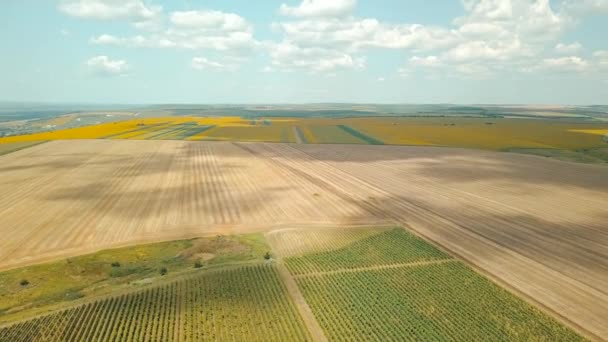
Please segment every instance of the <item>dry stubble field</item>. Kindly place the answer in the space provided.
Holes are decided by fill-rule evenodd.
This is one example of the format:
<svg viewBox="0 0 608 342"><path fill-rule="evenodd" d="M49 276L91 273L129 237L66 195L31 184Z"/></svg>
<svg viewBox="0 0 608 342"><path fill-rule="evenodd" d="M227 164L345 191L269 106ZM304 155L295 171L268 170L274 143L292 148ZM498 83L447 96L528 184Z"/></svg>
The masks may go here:
<svg viewBox="0 0 608 342"><path fill-rule="evenodd" d="M212 234L263 231L286 227L309 227L399 222L476 266L482 271L597 337L608 337L608 293L603 284L608 283L608 180L606 167L562 162L527 156L445 148L389 146L303 145L214 142L88 140L50 142L0 157L0 233L11 238L0 240L0 268L4 269L105 248L148 241Z"/></svg>

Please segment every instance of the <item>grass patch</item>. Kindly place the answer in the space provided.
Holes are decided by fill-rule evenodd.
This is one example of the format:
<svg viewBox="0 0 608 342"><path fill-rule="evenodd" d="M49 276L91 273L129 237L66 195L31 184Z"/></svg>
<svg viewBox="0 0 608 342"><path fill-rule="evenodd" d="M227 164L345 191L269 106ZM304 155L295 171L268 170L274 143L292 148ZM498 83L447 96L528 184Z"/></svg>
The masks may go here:
<svg viewBox="0 0 608 342"><path fill-rule="evenodd" d="M168 270L166 277L196 271L193 266L195 262L200 260L203 268L246 262L263 262L263 255L269 250L261 233L238 236L222 236L148 244L109 250L33 266L0 272L0 322L22 318L51 306L56 306L77 298L101 295L134 286L139 283L148 283L156 281L160 277L159 270L164 267ZM29 283L25 286L21 284L24 279Z"/></svg>

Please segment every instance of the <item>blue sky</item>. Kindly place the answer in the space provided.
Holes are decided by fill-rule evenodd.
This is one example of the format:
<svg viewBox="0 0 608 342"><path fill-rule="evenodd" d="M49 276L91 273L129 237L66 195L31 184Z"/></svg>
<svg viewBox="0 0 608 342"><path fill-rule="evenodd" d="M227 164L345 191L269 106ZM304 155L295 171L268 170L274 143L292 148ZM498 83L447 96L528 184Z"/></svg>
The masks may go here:
<svg viewBox="0 0 608 342"><path fill-rule="evenodd" d="M5 0L0 11L0 101L123 103L299 103L320 102L431 103L608 104L608 0L254 0L172 1L148 0Z"/></svg>

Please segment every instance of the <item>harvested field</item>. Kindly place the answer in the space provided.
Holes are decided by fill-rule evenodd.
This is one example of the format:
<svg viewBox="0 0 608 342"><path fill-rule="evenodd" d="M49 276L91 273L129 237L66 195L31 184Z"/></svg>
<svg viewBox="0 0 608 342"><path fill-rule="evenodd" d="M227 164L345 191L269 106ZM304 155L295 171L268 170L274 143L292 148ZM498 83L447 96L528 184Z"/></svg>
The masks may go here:
<svg viewBox="0 0 608 342"><path fill-rule="evenodd" d="M605 166L567 163L530 156L459 149L424 147L325 145L166 141L91 140L78 142L56 141L0 156L0 182L3 195L0 199L0 233L12 237L0 241L0 268L14 267L105 248L142 242L210 234L267 231L279 228L331 226L397 222L402 223L474 265L488 275L538 303L595 337L608 337L608 294L604 286L608 281L608 179Z"/></svg>

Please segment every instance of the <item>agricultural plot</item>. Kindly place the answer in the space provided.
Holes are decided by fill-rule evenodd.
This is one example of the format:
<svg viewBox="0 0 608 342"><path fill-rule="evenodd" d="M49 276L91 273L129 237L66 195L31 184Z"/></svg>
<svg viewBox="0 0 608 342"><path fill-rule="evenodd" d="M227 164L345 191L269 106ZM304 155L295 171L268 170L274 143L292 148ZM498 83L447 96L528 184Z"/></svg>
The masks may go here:
<svg viewBox="0 0 608 342"><path fill-rule="evenodd" d="M364 340L431 340L444 341L522 340L578 341L583 339L572 331L511 294L425 242L402 229L396 228L366 237L335 250L288 258L284 261L295 276L299 287L329 339L333 341Z"/></svg>
<svg viewBox="0 0 608 342"><path fill-rule="evenodd" d="M252 125L250 126L237 126L219 127L211 131L204 135L204 140L235 141L271 142L295 142L295 137L291 128L291 127L284 125L270 125L268 126Z"/></svg>
<svg viewBox="0 0 608 342"><path fill-rule="evenodd" d="M185 117L146 118L33 134L0 138L0 142L20 142L67 139L141 139L264 142L275 142L309 144L348 144L444 146L506 151L546 151L539 155L553 156L557 154L564 156L571 152L581 154L577 159L565 156L571 160L604 163L605 158L597 158L594 152L608 147L607 123L577 120L535 119L473 118L451 116L445 117L370 117L348 118L268 118L246 119L238 117Z"/></svg>
<svg viewBox="0 0 608 342"><path fill-rule="evenodd" d="M98 301L0 329L0 340L23 341L107 341L111 340L128 341L160 340L191 341L211 340L266 341L309 341L310 337L300 317L291 302L274 266L270 265L257 265L227 270L203 272L199 275L138 291Z"/></svg>
<svg viewBox="0 0 608 342"><path fill-rule="evenodd" d="M478 275L459 262L451 262L431 265L339 273L299 278L297 281L305 297L331 341L366 340L399 341L403 340L416 341L430 340L439 341L585 341L580 336L521 300Z"/></svg>
<svg viewBox="0 0 608 342"><path fill-rule="evenodd" d="M0 182L3 192L0 198L0 234L12 238L0 240L0 269L8 269L132 244L223 234L272 231L284 228L403 224L481 269L487 275L562 317L593 337L608 336L608 300L604 284L608 283L608 233L605 228L608 204L608 182L605 166L568 163L530 156L474 150L395 146L242 143L107 139L80 141L52 141L30 149L0 156ZM308 248L304 242L289 256L300 256ZM314 246L312 253L325 253L327 248ZM332 273L315 261L307 264Z"/></svg>
<svg viewBox="0 0 608 342"><path fill-rule="evenodd" d="M378 227L371 229L368 227L350 227L342 229L331 229L327 227L308 227L304 228L298 228L280 229L266 233L266 238L280 256L284 258L297 256L301 256L307 254L331 251L348 245L353 242L363 239L372 235L392 229L391 227Z"/></svg>
<svg viewBox="0 0 608 342"><path fill-rule="evenodd" d="M45 142L43 141L34 141L32 142L24 142L10 143L6 143L0 144L0 155L11 153L17 151L43 143Z"/></svg>
<svg viewBox="0 0 608 342"><path fill-rule="evenodd" d="M447 255L415 236L400 228L396 228L384 232L378 233L354 242L344 247L334 250L286 258L285 261L290 272L295 275L319 272L336 271L355 268L370 267L378 265L388 265L446 259Z"/></svg>
<svg viewBox="0 0 608 342"><path fill-rule="evenodd" d="M311 131L309 132L315 137L309 140L321 144L366 144L366 141L337 126L327 125L312 125L307 128Z"/></svg>

